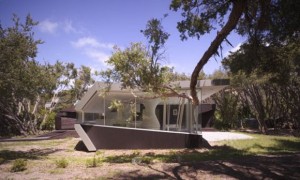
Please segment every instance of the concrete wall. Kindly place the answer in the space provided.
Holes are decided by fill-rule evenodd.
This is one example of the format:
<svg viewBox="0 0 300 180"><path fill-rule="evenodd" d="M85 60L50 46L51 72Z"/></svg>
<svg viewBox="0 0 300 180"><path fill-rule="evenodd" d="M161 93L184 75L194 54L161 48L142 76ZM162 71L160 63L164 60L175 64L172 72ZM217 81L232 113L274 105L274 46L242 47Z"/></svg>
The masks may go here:
<svg viewBox="0 0 300 180"><path fill-rule="evenodd" d="M178 148L196 148L201 147L202 141L202 135L193 134L178 132L174 132L154 130L140 129L126 128L106 126L96 125L80 124L88 137L95 147L97 149L155 149Z"/></svg>

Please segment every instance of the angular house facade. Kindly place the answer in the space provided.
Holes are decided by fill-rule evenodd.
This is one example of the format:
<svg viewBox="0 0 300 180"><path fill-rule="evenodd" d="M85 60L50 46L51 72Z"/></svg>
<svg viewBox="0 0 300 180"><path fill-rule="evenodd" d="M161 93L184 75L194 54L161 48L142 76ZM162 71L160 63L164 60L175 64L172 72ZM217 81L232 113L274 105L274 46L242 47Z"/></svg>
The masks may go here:
<svg viewBox="0 0 300 180"><path fill-rule="evenodd" d="M120 83L108 84L101 82L96 82L87 92L81 100L76 104L75 109L77 113L77 124L75 124L75 129L83 141L89 151L94 151L98 149L121 149L136 148L140 149L147 148L175 148L196 147L201 144L201 127L206 125L213 114L215 108L215 104L202 104L196 107L192 105L191 100L177 96L169 97L156 97L156 95L146 92L142 92L136 89L122 89ZM198 96L201 102L229 85L229 80L223 80L218 79L214 80L199 80L197 86ZM178 93L190 95L189 81L180 81L172 83Z"/></svg>

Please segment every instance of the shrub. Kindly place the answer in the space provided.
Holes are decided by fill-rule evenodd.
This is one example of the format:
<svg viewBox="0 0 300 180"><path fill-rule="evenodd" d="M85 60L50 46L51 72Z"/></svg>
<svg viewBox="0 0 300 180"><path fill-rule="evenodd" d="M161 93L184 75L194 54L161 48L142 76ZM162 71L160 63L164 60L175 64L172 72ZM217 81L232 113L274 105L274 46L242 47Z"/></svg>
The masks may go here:
<svg viewBox="0 0 300 180"><path fill-rule="evenodd" d="M42 130L53 130L55 126L55 121L56 113L54 112L50 112L47 117L46 119L42 124Z"/></svg>
<svg viewBox="0 0 300 180"><path fill-rule="evenodd" d="M18 172L26 170L27 162L25 159L16 159L13 163L13 164L11 168L11 172Z"/></svg>
<svg viewBox="0 0 300 180"><path fill-rule="evenodd" d="M67 167L69 163L68 162L65 158L61 158L63 159L59 159L55 161L57 168L66 168Z"/></svg>
<svg viewBox="0 0 300 180"><path fill-rule="evenodd" d="M86 160L86 167L89 168L97 167L101 165L105 160L105 158L103 157L98 157L97 159L95 155L93 158L90 158Z"/></svg>

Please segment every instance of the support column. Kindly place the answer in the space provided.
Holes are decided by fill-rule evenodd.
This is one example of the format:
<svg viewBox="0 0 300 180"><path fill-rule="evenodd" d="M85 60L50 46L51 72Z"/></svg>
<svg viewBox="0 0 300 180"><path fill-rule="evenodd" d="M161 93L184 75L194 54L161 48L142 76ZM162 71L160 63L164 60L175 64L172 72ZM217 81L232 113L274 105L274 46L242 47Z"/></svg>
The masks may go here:
<svg viewBox="0 0 300 180"><path fill-rule="evenodd" d="M160 129L160 124L156 116L155 111L156 107L160 101L161 100L157 98L155 99L145 99L144 98L143 103L145 107L145 108L143 112L143 120L141 126L142 128L151 129Z"/></svg>

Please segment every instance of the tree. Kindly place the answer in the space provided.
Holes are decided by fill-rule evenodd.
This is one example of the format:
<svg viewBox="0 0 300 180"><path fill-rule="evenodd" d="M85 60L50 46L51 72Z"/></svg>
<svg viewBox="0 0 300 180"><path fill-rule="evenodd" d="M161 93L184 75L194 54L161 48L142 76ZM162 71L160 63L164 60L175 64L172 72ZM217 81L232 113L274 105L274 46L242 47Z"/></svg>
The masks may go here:
<svg viewBox="0 0 300 180"><path fill-rule="evenodd" d="M173 0L170 6L171 9L175 11L182 10L183 21L179 22L177 27L183 40L188 37L197 37L198 39L203 35L210 32L219 26L221 29L216 36L197 64L192 74L190 86L194 104L199 104L195 87L196 87L198 75L200 71L203 67L214 54L218 54L218 49L224 40L230 44L226 38L232 30L236 29L239 34L243 35L247 35L249 43L251 41L256 45L269 42L273 42L276 43L284 41L287 37L299 38L299 23L298 23L300 15L299 6L300 8L299 1L291 1L287 2L282 0L269 1L259 0L236 0L224 1L210 0L206 1L190 0ZM229 14L226 24L224 20L227 14Z"/></svg>
<svg viewBox="0 0 300 180"><path fill-rule="evenodd" d="M52 83L52 87L48 89L48 92L43 94L45 96L44 100L48 102L50 101L51 106L42 114L44 114L43 119L41 123L41 129L43 129L43 125L46 124L49 115L53 114L53 112L57 112L64 108L72 106L76 103L76 101L81 99L81 98L87 90L89 86L90 86L94 83L94 79L92 77L90 68L82 65L80 68L76 68L73 63L63 63L58 61L53 65L47 65L48 76L48 82L49 80L51 85Z"/></svg>
<svg viewBox="0 0 300 180"><path fill-rule="evenodd" d="M21 23L18 17L14 14L13 18L14 26L5 28L0 25L0 95L0 136L37 134L40 129L44 128L48 117L52 118L56 115L54 111L58 110L57 101L58 97L64 96L65 91L68 96L63 103L70 105L75 103L78 97L80 98L92 81L89 67L82 66L82 70L79 70L79 77L73 63L65 63L57 62L53 65L49 64L42 65L35 60L38 46L42 41L34 39L32 28L38 23L33 21L29 14L27 17L25 23ZM50 108L45 110L45 104L50 101L52 102ZM48 126L46 127L53 127L53 123ZM74 81L75 85L71 86Z"/></svg>
<svg viewBox="0 0 300 180"><path fill-rule="evenodd" d="M107 63L114 68L102 72L102 76L108 80L106 81L111 81L121 82L123 88L130 88L132 89L137 88L143 91L148 91L158 93L162 91L164 85L168 82L169 78L169 72L170 72L168 67L155 65L155 67L151 68L152 60L152 56L148 52L145 46L140 43L132 43L131 46L122 50L119 48L115 47L113 54L107 62Z"/></svg>
<svg viewBox="0 0 300 180"><path fill-rule="evenodd" d="M94 83L95 82L93 78L92 77L91 68L86 66L82 65L80 69L79 70L79 75L75 80L74 84L74 88L75 94L76 94L74 99L76 100L80 100L85 92L87 91L88 87Z"/></svg>
<svg viewBox="0 0 300 180"><path fill-rule="evenodd" d="M228 130L228 129L237 128L238 126L239 117L241 109L241 108L237 94L236 96L235 89L230 87L225 89L224 89L216 94L212 97L216 105L216 109L215 116L214 126L219 129L223 129Z"/></svg>
<svg viewBox="0 0 300 180"><path fill-rule="evenodd" d="M207 77L210 79L224 79L228 78L228 75L226 71L220 68L221 69L216 70L210 75Z"/></svg>
<svg viewBox="0 0 300 180"><path fill-rule="evenodd" d="M166 66L161 66L161 62L164 58L164 45L170 35L162 29L161 20L156 19L152 19L147 22L145 30L140 30L148 40L148 49L140 43L133 43L127 48L124 51L117 47L114 48L113 54L107 62L107 63L113 67L113 69L109 69L101 73L102 77L103 77L109 81L111 79L122 83L123 88L138 88L144 91L148 91L156 93L161 93L164 89L164 85L171 79L170 75L171 69Z"/></svg>
<svg viewBox="0 0 300 180"><path fill-rule="evenodd" d="M299 104L300 100L299 94L300 88L299 84L300 80L298 76L300 68L299 67L300 48L299 43L294 39L290 41L286 41L284 45L278 44L273 44L256 46L254 49L252 44L246 44L242 45L240 50L232 54L223 60L224 67L230 71L234 88L238 93L241 103L250 108L252 115L254 115L259 122L260 128L263 132L267 132L269 126L282 129L283 125L299 129L299 112L300 108ZM256 56L252 55L256 52Z"/></svg>
<svg viewBox="0 0 300 180"><path fill-rule="evenodd" d="M246 1L227 1L221 2L212 0L199 2L196 0L195 1L189 0L187 1L173 0L171 4L170 8L176 11L181 7L183 11L182 15L185 19L178 23L177 27L181 34L182 40L187 38L186 32L190 36L195 36L199 39L202 34L208 33L214 28L211 21L216 20L218 17L218 22L220 25L224 23L224 16L226 15L230 8L232 8L227 22L212 42L210 46L199 61L194 70L191 77L190 90L191 88L191 95L193 99L193 103L198 106L199 100L197 96L196 88L197 80L199 73L203 67L208 61L212 55L216 54L219 47L228 35L236 26L246 6Z"/></svg>
<svg viewBox="0 0 300 180"><path fill-rule="evenodd" d="M150 64L150 68L151 72L155 71L158 67L157 67L159 62L163 60L164 58L163 56L165 52L164 49L164 45L169 37L171 35L166 32L165 32L161 23L162 20L160 20L153 18L155 19L152 19L147 22L146 29L141 31L148 40L148 46L150 47L150 51L149 49L148 52L150 56L151 63Z"/></svg>
<svg viewBox="0 0 300 180"><path fill-rule="evenodd" d="M1 133L6 134L15 133L20 134L35 133L36 131L35 124L38 122L36 121L37 105L40 100L39 94L43 92L47 86L44 75L44 71L34 59L37 52L37 45L41 43L40 39L36 41L33 37L32 29L37 23L33 21L29 14L28 17L27 15L25 24L21 23L18 17L15 14L13 17L14 27L3 28L0 26L0 83L0 95L1 93L0 102L1 124ZM35 106L32 108L32 103Z"/></svg>
<svg viewBox="0 0 300 180"><path fill-rule="evenodd" d="M130 47L126 48L123 50L117 47L114 48L114 51L107 63L114 68L101 72L100 75L108 82L114 81L121 82L123 88L130 88L132 89L137 88L143 91L147 92L151 92L155 94L159 97L164 96L177 96L190 99L191 98L184 94L178 94L175 89L170 86L170 81L181 80L186 80L187 76L185 74L175 73L173 68L170 68L166 66L162 66L161 63L164 59L164 45L170 35L164 31L161 24L161 20L156 19L152 19L147 22L146 29L141 31L145 36L148 40L148 48L140 43L131 43Z"/></svg>

